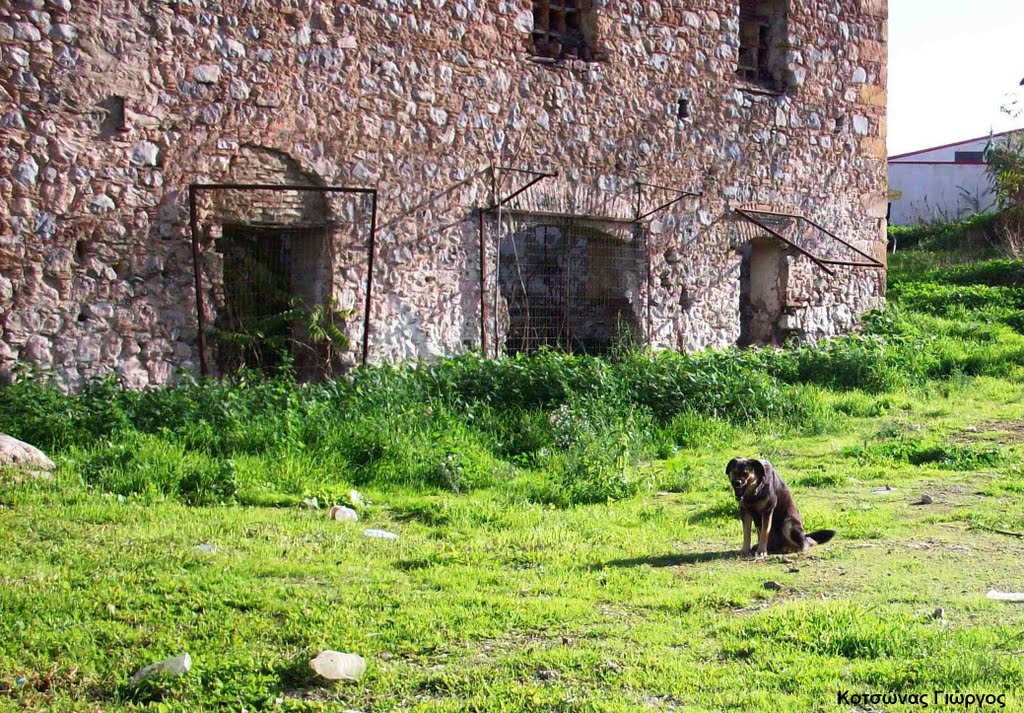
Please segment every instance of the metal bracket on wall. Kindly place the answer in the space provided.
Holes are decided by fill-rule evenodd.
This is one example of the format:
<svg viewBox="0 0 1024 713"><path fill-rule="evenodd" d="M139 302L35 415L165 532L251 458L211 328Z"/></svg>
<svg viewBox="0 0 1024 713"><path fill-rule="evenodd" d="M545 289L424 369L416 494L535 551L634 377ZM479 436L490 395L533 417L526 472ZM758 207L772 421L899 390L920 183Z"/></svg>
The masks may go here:
<svg viewBox="0 0 1024 713"><path fill-rule="evenodd" d="M769 234L810 259L831 277L836 273L828 266L859 267L878 269L885 269L885 264L857 248L803 214L748 208L737 208L733 211L742 218L765 231ZM841 244L866 260L838 260L816 255L784 236L780 231L802 220L814 229ZM777 227L772 227L773 222Z"/></svg>
<svg viewBox="0 0 1024 713"><path fill-rule="evenodd" d="M483 210L485 212L492 212L505 205L518 196L526 191L539 182L547 178L557 177L559 172L547 172L524 169L520 169L497 166L492 166L492 170L530 175L534 176L533 178L510 194L504 198L500 198L495 191L495 202L489 207Z"/></svg>
<svg viewBox="0 0 1024 713"><path fill-rule="evenodd" d="M636 209L634 221L638 223L652 216L657 213L670 207L685 198L690 197L698 197L702 195L702 192L685 191L678 189L638 181L636 184ZM677 194L674 198L651 209L646 211L643 210L644 187L652 189L663 191L673 192Z"/></svg>

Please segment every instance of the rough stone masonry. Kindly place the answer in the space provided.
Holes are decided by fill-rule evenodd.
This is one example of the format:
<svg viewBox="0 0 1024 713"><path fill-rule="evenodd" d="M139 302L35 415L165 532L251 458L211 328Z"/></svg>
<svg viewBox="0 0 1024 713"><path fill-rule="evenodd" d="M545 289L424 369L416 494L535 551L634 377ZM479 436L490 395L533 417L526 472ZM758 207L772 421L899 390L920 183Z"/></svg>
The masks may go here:
<svg viewBox="0 0 1024 713"><path fill-rule="evenodd" d="M884 272L804 221L791 221L778 231L803 252L747 221L735 209L754 206L806 217L878 260L885 262L886 0L271 0L0 0L0 375L9 379L21 363L53 371L71 388L113 369L132 387L173 382L180 370L198 372L200 363L197 273L205 327L211 331L263 299L258 290L243 303L240 265L287 273L285 285L305 304L326 303L348 311L349 364L361 358L371 230L375 232L368 343L370 361L430 358L486 347L489 354L512 348L510 334L531 329L530 300L544 301L554 331L531 333L538 343L565 343L572 315L589 310L587 334L608 341L611 325L595 323L628 314L632 336L656 348L685 349L733 345L754 328L753 344L819 338L847 331L884 300ZM376 217L371 194L249 189L200 190L190 212L191 184L335 186L376 189ZM602 255L627 242L640 260L620 278L593 278ZM551 275L529 275L538 263L508 265L531 245L564 252L547 257ZM206 342L208 369L218 370L215 339ZM810 256L861 264L824 266ZM582 287L565 290L570 270ZM599 299L615 313L589 309Z"/></svg>

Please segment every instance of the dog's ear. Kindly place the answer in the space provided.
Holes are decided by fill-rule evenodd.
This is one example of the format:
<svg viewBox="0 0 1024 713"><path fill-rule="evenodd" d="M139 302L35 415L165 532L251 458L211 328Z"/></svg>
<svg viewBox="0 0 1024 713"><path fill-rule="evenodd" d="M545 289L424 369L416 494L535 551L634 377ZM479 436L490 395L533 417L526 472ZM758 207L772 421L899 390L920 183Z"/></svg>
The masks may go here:
<svg viewBox="0 0 1024 713"><path fill-rule="evenodd" d="M758 459L755 459L751 461L759 481L764 480L771 469L771 465L766 461Z"/></svg>
<svg viewBox="0 0 1024 713"><path fill-rule="evenodd" d="M738 463L738 458L734 458L730 460L725 469L726 475L730 475L735 467Z"/></svg>

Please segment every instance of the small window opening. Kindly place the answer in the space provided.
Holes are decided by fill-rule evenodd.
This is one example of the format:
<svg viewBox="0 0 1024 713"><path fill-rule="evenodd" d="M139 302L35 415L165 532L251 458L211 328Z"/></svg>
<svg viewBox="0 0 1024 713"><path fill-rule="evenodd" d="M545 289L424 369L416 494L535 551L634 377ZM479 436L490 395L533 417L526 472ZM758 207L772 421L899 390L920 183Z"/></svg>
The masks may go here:
<svg viewBox="0 0 1024 713"><path fill-rule="evenodd" d="M593 45L588 40L591 19L588 0L533 0L534 27L532 35L533 49L536 55L555 59L574 58L584 60L595 60Z"/></svg>
<svg viewBox="0 0 1024 713"><path fill-rule="evenodd" d="M125 98L122 96L110 96L100 104L103 114L100 130L103 136L111 136L125 132L129 130L127 123Z"/></svg>
<svg viewBox="0 0 1024 713"><path fill-rule="evenodd" d="M984 151L956 151L954 161L957 163L984 163Z"/></svg>
<svg viewBox="0 0 1024 713"><path fill-rule="evenodd" d="M783 74L787 41L787 11L786 0L740 0L740 43L737 73L740 78L760 85L775 91L781 91L783 87Z"/></svg>
<svg viewBox="0 0 1024 713"><path fill-rule="evenodd" d="M690 116L689 100L686 98L679 98L677 108L677 118L681 120L689 118Z"/></svg>
<svg viewBox="0 0 1024 713"><path fill-rule="evenodd" d="M79 240L75 243L74 256L75 261L80 265L84 264L89 259L92 247L89 241Z"/></svg>

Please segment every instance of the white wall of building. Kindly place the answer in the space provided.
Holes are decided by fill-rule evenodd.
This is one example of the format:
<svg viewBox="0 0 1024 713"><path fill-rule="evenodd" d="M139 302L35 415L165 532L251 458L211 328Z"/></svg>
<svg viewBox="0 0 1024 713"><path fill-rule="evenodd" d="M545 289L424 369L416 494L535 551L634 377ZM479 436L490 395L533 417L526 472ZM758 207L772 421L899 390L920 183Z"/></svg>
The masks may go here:
<svg viewBox="0 0 1024 713"><path fill-rule="evenodd" d="M889 189L902 192L902 197L892 203L889 222L894 225L914 225L931 222L952 220L991 209L994 205L995 198L983 165L931 164L890 164L888 169Z"/></svg>
<svg viewBox="0 0 1024 713"><path fill-rule="evenodd" d="M956 162L956 152L975 152L984 150L989 140L988 136L949 145L891 157L888 161L889 190L902 193L902 197L892 202L889 223L895 225L914 225L931 222L951 220L991 209L996 204L984 162Z"/></svg>

